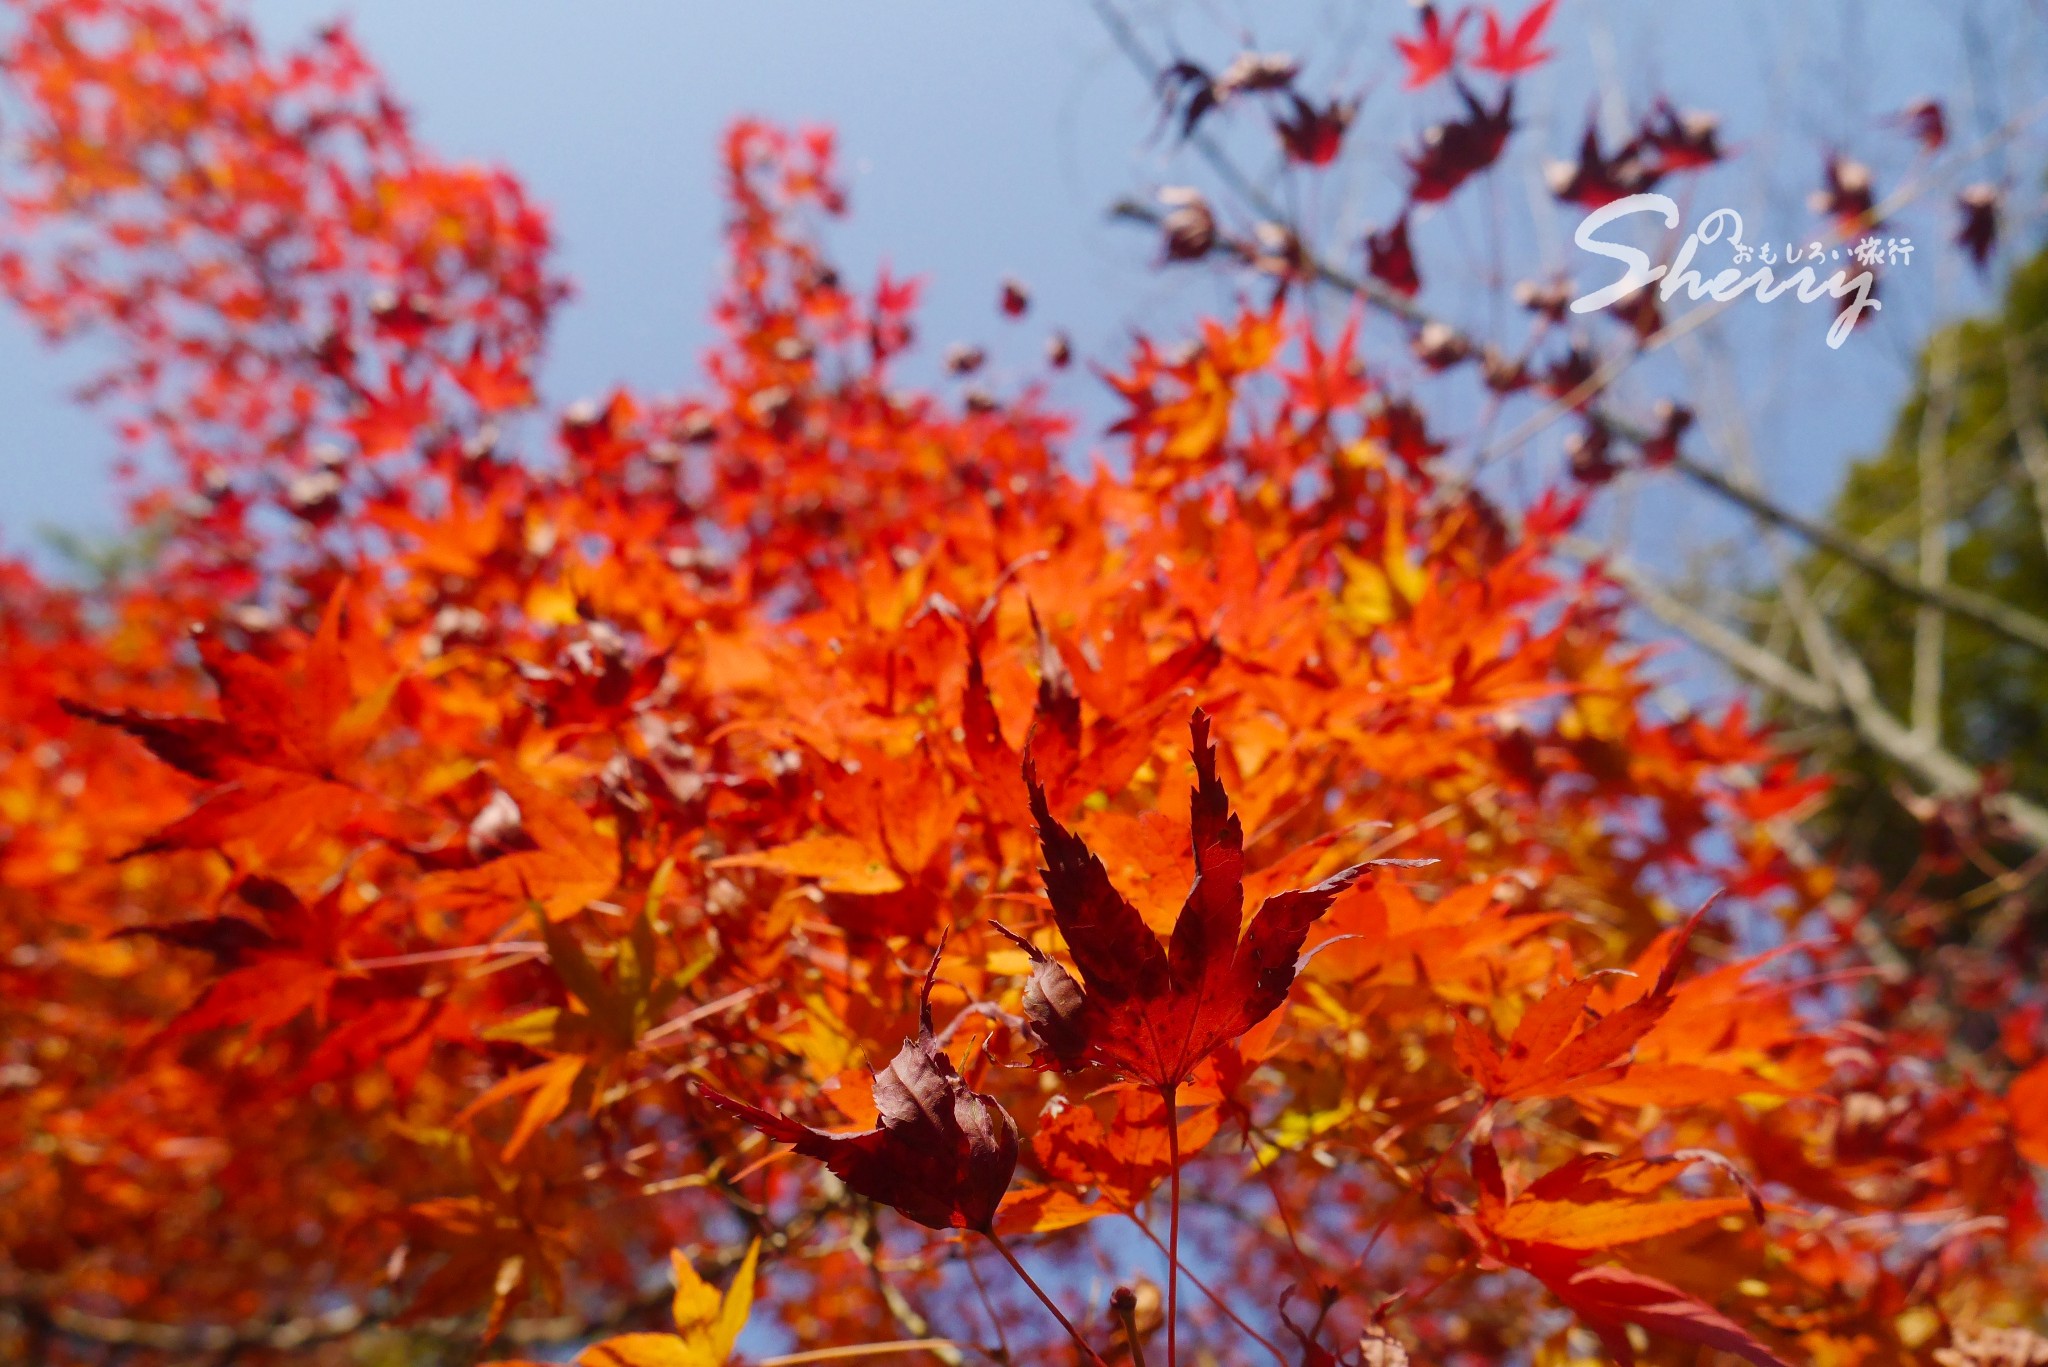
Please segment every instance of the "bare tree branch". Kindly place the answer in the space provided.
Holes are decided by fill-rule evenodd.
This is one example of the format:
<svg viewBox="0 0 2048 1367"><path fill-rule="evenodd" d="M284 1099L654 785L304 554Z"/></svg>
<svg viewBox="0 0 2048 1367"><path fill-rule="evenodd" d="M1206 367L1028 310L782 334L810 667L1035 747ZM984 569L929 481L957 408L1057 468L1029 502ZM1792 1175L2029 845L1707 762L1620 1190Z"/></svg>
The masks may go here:
<svg viewBox="0 0 2048 1367"><path fill-rule="evenodd" d="M1954 329L1938 333L1930 360L1929 382L1917 444L1919 536L1919 588L1936 594L1947 586L1949 558L1949 501L1946 464L1946 443L1955 400L1959 346ZM1938 743L1941 738L1941 715L1946 615L1938 604L1924 600L1916 611L1913 651L1913 679L1909 717L1913 732Z"/></svg>
<svg viewBox="0 0 2048 1367"><path fill-rule="evenodd" d="M1899 594L1972 621L2013 642L2048 654L2048 622L1995 598L1950 584L1934 587L1923 585L1862 540L1782 506L1757 488L1736 481L1702 461L1681 451L1672 466L1693 482L1770 525L1778 527L1853 564Z"/></svg>
<svg viewBox="0 0 2048 1367"><path fill-rule="evenodd" d="M1602 564L1606 572L1634 595L1643 607L1750 680L1812 712L1836 716L1841 710L1841 701L1833 689L1770 650L1671 593L1654 578L1625 559L1608 555L1601 547L1574 541L1566 549Z"/></svg>
<svg viewBox="0 0 2048 1367"><path fill-rule="evenodd" d="M2003 345L2007 374L2007 402L2023 465L2031 485L2040 519L2044 546L2048 546L2048 427L2044 427L2039 378L2027 349L2016 336L2007 332Z"/></svg>
<svg viewBox="0 0 2048 1367"><path fill-rule="evenodd" d="M1964 761L1914 733L1876 701L1860 662L1837 656L1842 686L1833 688L1664 589L1654 578L1621 559L1605 559L1604 570L1632 592L1645 609L1752 681L1805 710L1845 721L1864 744L1903 768L1941 796L1964 797L1983 794L1982 777ZM1985 797L1986 807L2009 821L2031 849L2048 849L2048 810L2015 794L2002 793ZM1581 543L1568 549L1598 561L1600 549Z"/></svg>

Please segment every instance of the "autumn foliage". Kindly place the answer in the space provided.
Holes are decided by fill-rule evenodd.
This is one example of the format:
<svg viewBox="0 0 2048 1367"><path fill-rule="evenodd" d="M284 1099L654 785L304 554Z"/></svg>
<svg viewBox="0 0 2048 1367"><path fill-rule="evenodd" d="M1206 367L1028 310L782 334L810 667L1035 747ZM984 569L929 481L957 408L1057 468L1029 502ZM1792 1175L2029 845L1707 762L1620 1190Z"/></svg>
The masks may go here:
<svg viewBox="0 0 2048 1367"><path fill-rule="evenodd" d="M1944 1040L1889 1024L1846 921L1819 911L1834 879L1782 839L1814 788L1737 707L1699 716L1660 712L1615 585L1559 562L1582 492L1552 489L1511 508L1440 467L1427 425L1358 347L1268 287L1178 344L1143 339L1104 368L1122 407L1112 458L1085 475L1070 421L1036 393L927 393L901 379L917 287L842 276L822 232L846 207L829 134L738 123L724 145L728 259L704 385L678 397L615 393L536 423L532 382L562 282L544 218L509 175L436 161L342 30L277 56L210 0L13 0L5 76L21 99L0 285L52 335L95 334L111 359L98 391L135 455L133 528L154 547L148 571L84 587L0 566L0 1294L30 1361L345 1360L365 1334L509 1358L586 1345L584 1362L645 1367L917 1339L904 1360L1473 1363L1612 1360L1903 1363L2039 1305L2036 1161L2048 1161L2048 1081L2000 1089L1944 1066ZM1415 155L1416 201L1447 197L1499 151L1516 74L1545 59L1537 17L1487 15L1464 120ZM1460 27L1425 10L1411 85L1455 69ZM1281 133L1311 166L1345 134L1296 97Z"/></svg>

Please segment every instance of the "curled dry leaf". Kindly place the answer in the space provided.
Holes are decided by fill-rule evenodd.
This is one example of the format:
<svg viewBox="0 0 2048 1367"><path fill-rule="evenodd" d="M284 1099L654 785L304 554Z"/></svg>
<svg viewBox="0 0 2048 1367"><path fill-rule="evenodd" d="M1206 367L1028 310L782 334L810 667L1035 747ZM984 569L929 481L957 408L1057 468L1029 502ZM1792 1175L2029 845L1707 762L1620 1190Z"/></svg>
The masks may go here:
<svg viewBox="0 0 2048 1367"><path fill-rule="evenodd" d="M930 1228L988 1232L1017 1165L1019 1142L1015 1123L999 1102L967 1086L933 1034L930 1000L944 942L932 957L920 991L919 1032L873 1080L873 1099L879 1121L872 1130L841 1134L813 1128L706 1088L712 1100L777 1142L792 1144L798 1153L825 1163L850 1188Z"/></svg>

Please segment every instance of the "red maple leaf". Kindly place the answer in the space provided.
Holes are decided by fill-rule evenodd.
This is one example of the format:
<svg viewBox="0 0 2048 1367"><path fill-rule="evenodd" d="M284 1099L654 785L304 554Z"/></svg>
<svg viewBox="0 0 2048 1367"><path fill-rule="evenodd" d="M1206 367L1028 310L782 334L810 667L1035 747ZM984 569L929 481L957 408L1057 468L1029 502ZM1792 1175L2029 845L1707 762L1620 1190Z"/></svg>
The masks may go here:
<svg viewBox="0 0 2048 1367"><path fill-rule="evenodd" d="M1411 244L1408 227L1408 214L1404 213L1387 228L1368 234L1365 240L1369 274L1403 297L1412 296L1420 290L1421 283Z"/></svg>
<svg viewBox="0 0 2048 1367"><path fill-rule="evenodd" d="M1618 1266L1585 1264L1592 1254L1680 1231L1748 1208L1762 1216L1756 1198L1647 1200L1648 1194L1671 1183L1698 1154L1673 1155L1673 1160L1627 1160L1588 1154L1539 1178L1511 1200L1498 1155L1490 1141L1473 1145L1472 1166L1479 1197L1476 1209L1461 1221L1481 1246L1485 1263L1517 1268L1537 1278L1600 1339L1619 1364L1636 1362L1626 1326L1738 1355L1761 1367L1787 1367L1783 1360L1738 1323L1667 1282Z"/></svg>
<svg viewBox="0 0 2048 1367"><path fill-rule="evenodd" d="M1470 8L1461 8L1446 29L1433 5L1425 4L1420 8L1421 36L1413 39L1395 38L1394 44L1409 67L1403 88L1412 90L1424 87L1454 68L1458 60L1458 43L1460 31L1471 16Z"/></svg>
<svg viewBox="0 0 2048 1367"><path fill-rule="evenodd" d="M1052 816L1046 794L1027 765L1026 779L1047 865L1043 873L1055 918L1086 986L1022 936L997 927L1029 954L1033 965L1023 1004L1041 1044L1040 1059L1067 1071L1092 1064L1113 1068L1170 1093L1214 1050L1257 1024L1281 1005L1290 989L1307 930L1369 866L1413 861L1374 861L1349 867L1309 887L1282 892L1266 899L1246 928L1243 921L1244 835L1218 775L1209 718L1198 708L1191 727L1198 782L1190 803L1195 880L1165 947L1112 882L1102 860Z"/></svg>
<svg viewBox="0 0 2048 1367"><path fill-rule="evenodd" d="M425 378L410 383L397 361L388 365L385 391L360 390L358 411L340 424L355 438L365 458L381 457L407 448L417 433L434 419L435 411L431 382Z"/></svg>
<svg viewBox="0 0 2048 1367"><path fill-rule="evenodd" d="M1626 1070L1621 1060L1668 1012L1682 959L1674 950L1647 994L1588 1024L1585 1020L1588 1003L1600 980L1589 976L1555 989L1533 1005L1523 1017L1502 1054L1480 1030L1461 1019L1457 1021L1453 1049L1461 1068L1484 1088L1490 1099L1511 1100L1560 1096L1616 1079ZM1678 948L1684 947L1713 904L1701 907L1678 933Z"/></svg>
<svg viewBox="0 0 2048 1367"><path fill-rule="evenodd" d="M487 357L480 337L464 362L449 365L449 372L482 412L488 415L533 406L535 396L526 358L514 352L494 359Z"/></svg>
<svg viewBox="0 0 2048 1367"><path fill-rule="evenodd" d="M1542 36L1555 8L1556 0L1541 0L1518 20L1511 33L1504 34L1499 15L1489 7L1486 14L1480 54L1473 63L1477 68L1505 77L1514 75L1540 65L1554 56L1554 51L1539 47Z"/></svg>
<svg viewBox="0 0 2048 1367"><path fill-rule="evenodd" d="M1788 1367L1785 1361L1728 1317L1662 1280L1616 1266L1597 1266L1581 1270L1551 1286L1554 1295L1597 1335L1615 1360L1627 1367L1636 1361L1624 1325L1631 1324L1668 1337L1740 1356L1760 1367Z"/></svg>
<svg viewBox="0 0 2048 1367"><path fill-rule="evenodd" d="M211 983L194 1004L165 1027L164 1038L174 1038L223 1027L245 1027L257 1040L309 1010L325 1016L332 991L343 976L341 945L345 937L339 885L309 906L283 884L264 877L245 878L236 890L241 901L261 915L261 922L236 915L223 915L135 928L129 933L212 954L226 973Z"/></svg>
<svg viewBox="0 0 2048 1367"><path fill-rule="evenodd" d="M388 831L392 818L381 802L354 784L349 777L385 701L384 695L359 696L351 671L351 651L343 627L348 595L338 589L329 601L317 631L296 659L276 663L255 653L230 650L215 632L194 633L202 662L218 687L220 719L98 707L67 699L60 704L73 715L128 732L165 763L210 785L191 812L160 832L134 854L172 848L202 848L231 839L253 840L267 848L284 846L311 830L353 826Z"/></svg>
<svg viewBox="0 0 2048 1367"><path fill-rule="evenodd" d="M1639 137L1657 152L1661 170L1665 172L1696 170L1719 162L1723 155L1719 142L1719 119L1711 113L1695 111L1680 112L1668 99L1659 98L1651 116L1644 121Z"/></svg>

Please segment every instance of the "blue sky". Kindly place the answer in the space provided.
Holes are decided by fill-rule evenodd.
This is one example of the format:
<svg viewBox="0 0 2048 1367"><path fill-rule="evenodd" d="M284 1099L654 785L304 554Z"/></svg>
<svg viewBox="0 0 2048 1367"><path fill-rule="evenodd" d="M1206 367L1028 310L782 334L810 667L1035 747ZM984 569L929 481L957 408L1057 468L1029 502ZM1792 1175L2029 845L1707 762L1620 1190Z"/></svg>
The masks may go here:
<svg viewBox="0 0 2048 1367"><path fill-rule="evenodd" d="M1116 196L1202 176L1155 139L1147 93L1080 0L1011 5L905 0L856 7L795 0L712 6L629 0L571 7L556 0L255 0L260 26L280 42L345 13L440 152L507 164L551 210L578 299L561 315L542 382L551 405L627 384L656 393L687 386L712 338L706 315L720 253L714 155L720 128L741 112L836 124L851 177L855 212L834 239L842 262L862 274L879 262L925 278L924 365L955 339L988 344L998 376L1033 371L1047 328L1070 328L1083 355L1114 359L1134 326L1169 331L1194 312L1228 303L1232 286L1205 272L1152 270L1153 243L1103 215ZM1561 59L1524 84L1520 104L1533 128L1487 195L1420 229L1429 302L1483 322L1481 276L1495 268L1565 264L1571 216L1529 204L1542 159L1570 151L1594 90L1607 84L1610 123L1657 91L1720 112L1737 157L1695 193L1696 208L1735 204L1761 232L1804 240L1813 224L1802 198L1818 178L1820 146L1840 145L1879 164L1881 185L1906 172L1912 148L1877 119L1919 93L1973 87L1997 95L1983 111L1956 107L1957 123L1996 123L2008 95L2039 76L2037 44L2013 43L2011 26L2032 15L2025 0L1781 6L1755 0L1634 7L1619 0L1567 0L1555 34ZM1982 298L1966 272L1937 250L1886 284L1892 312L1837 353L1818 344L1826 316L1818 308L1739 306L1723 330L1734 390L1782 489L1808 507L1823 499L1847 457L1880 437L1925 320ZM1128 6L1149 41L1222 63L1243 37L1304 55L1310 86L1368 94L1347 158L1312 191L1312 206L1341 254L1389 211L1402 190L1394 151L1445 110L1446 90L1400 93L1386 38L1413 25L1404 4L1202 2ZM11 313L0 317L0 547L25 549L39 525L112 528L111 438L65 395L90 369L86 351L48 352ZM1949 227L1945 191L1910 209L1902 230L1933 246ZM1029 282L1037 300L1027 324L1001 322L993 299L1008 274ZM1078 366L1060 395L1099 427L1111 406ZM1391 331L1367 335L1374 362L1419 383ZM1270 136L1256 119L1234 139L1255 172L1270 164ZM1640 400L1691 383L1673 360L1638 381ZM1446 396L1437 422L1454 430L1471 416ZM2034 140L2009 148L2032 186ZM1506 224L1501 246L1482 227L1489 211Z"/></svg>

